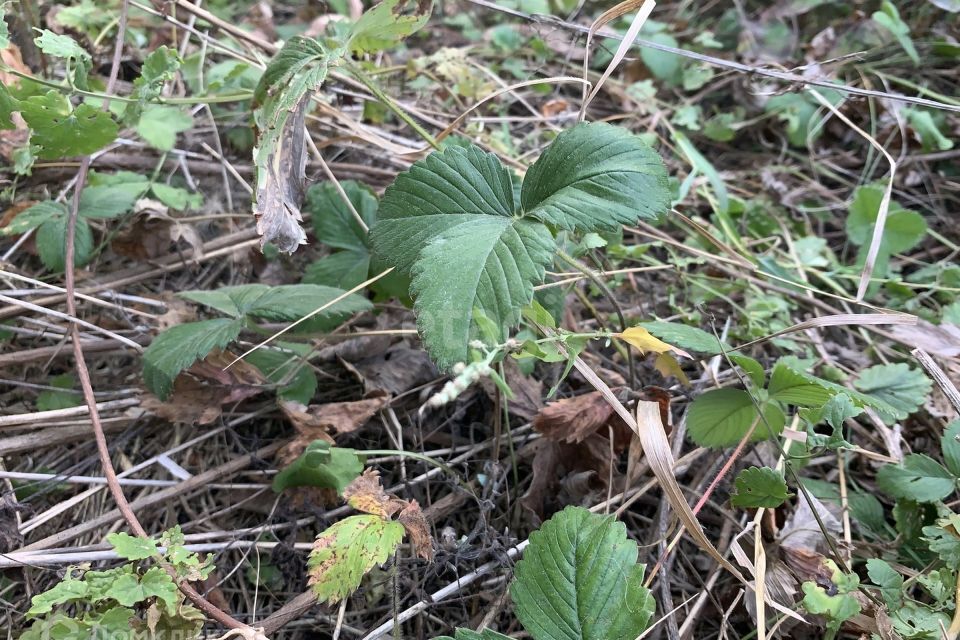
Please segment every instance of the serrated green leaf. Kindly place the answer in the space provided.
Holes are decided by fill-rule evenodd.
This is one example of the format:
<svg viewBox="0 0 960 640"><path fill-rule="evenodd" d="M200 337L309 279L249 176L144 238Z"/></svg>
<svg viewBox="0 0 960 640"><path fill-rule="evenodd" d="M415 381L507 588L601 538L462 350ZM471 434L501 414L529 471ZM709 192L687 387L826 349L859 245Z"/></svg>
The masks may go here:
<svg viewBox="0 0 960 640"><path fill-rule="evenodd" d="M688 433L691 439L699 446L721 448L738 444L748 432L758 415L751 396L745 391L734 389L715 389L700 395L691 404L687 419ZM785 425L785 415L775 403L769 403L764 406L764 415L774 435L779 434ZM757 425L749 441L755 442L768 439L770 432L762 420Z"/></svg>
<svg viewBox="0 0 960 640"><path fill-rule="evenodd" d="M906 418L923 404L932 387L932 381L919 369L914 369L903 363L876 365L863 370L853 385L865 394L879 399L895 409L894 418L901 420Z"/></svg>
<svg viewBox="0 0 960 640"><path fill-rule="evenodd" d="M626 537L626 527L611 516L602 516L578 507L568 507L551 518L537 531L532 534L523 558L517 565L511 591L518 618L534 640L633 640L646 629L655 607L651 593L642 586L644 567L637 563L638 550L636 542Z"/></svg>
<svg viewBox="0 0 960 640"><path fill-rule="evenodd" d="M157 545L154 540L137 536L132 536L124 532L112 533L107 535L107 540L114 548L118 555L128 560L134 561L153 557L159 554Z"/></svg>
<svg viewBox="0 0 960 640"><path fill-rule="evenodd" d="M142 103L152 100L160 96L165 82L172 80L182 64L182 60L177 52L165 45L161 45L149 54L144 60L139 77L134 80L134 89L132 97L137 99Z"/></svg>
<svg viewBox="0 0 960 640"><path fill-rule="evenodd" d="M67 216L59 216L48 219L39 226L35 238L38 253L42 262L50 271L64 272L66 261ZM93 238L91 229L85 220L78 218L75 227L74 252L74 266L82 266L90 260L93 250Z"/></svg>
<svg viewBox="0 0 960 640"><path fill-rule="evenodd" d="M833 397L834 393L821 385L812 382L804 376L782 363L778 363L773 370L768 388L769 395L772 399L789 404L807 407L817 407L822 406Z"/></svg>
<svg viewBox="0 0 960 640"><path fill-rule="evenodd" d="M955 480L952 474L937 462L925 454L908 454L904 459L902 464L887 464L881 467L877 474L877 486L886 493L896 498L907 499L922 503L939 501L951 494L955 488Z"/></svg>
<svg viewBox="0 0 960 640"><path fill-rule="evenodd" d="M896 201L890 200L888 208L888 212L878 254L875 263L875 272L880 276L887 275L890 256L911 250L920 242L927 232L927 223L920 214L903 208ZM878 184L862 185L856 189L846 222L847 235L850 242L859 247L857 260L859 264L863 264L871 242L885 188Z"/></svg>
<svg viewBox="0 0 960 640"><path fill-rule="evenodd" d="M32 206L18 214L6 227L0 229L0 235L9 235L20 234L37 227L48 220L58 217L65 217L67 214L67 209L63 204L52 201L42 201Z"/></svg>
<svg viewBox="0 0 960 640"><path fill-rule="evenodd" d="M402 173L383 195L378 221L371 230L371 245L383 261L396 265L401 274L413 273L411 292L415 298L418 326L427 349L442 368L468 360L468 342L478 334L472 311L478 309L502 327L509 328L519 323L520 309L533 299L533 284L543 281L546 265L553 260L554 244L548 229L540 223L514 216L515 210L511 178L496 158L475 148L451 147L414 164L408 172Z"/></svg>
<svg viewBox="0 0 960 640"><path fill-rule="evenodd" d="M280 251L291 252L305 242L306 235L300 224L302 218L300 213L305 165L304 120L310 92L318 88L326 78L330 61L340 58L341 52L330 53L316 40L294 35L267 66L254 94L255 102L254 120L259 134L253 152L256 175L254 212L258 220L258 230L264 243L273 243Z"/></svg>
<svg viewBox="0 0 960 640"><path fill-rule="evenodd" d="M193 120L190 115L177 107L153 105L143 109L136 127L137 133L150 145L162 151L171 151L176 143L176 138L179 133L189 130L193 125Z"/></svg>
<svg viewBox="0 0 960 640"><path fill-rule="evenodd" d="M358 251L368 251L367 233L359 224L334 185L328 181L310 187L307 193L304 208L311 212L317 241L336 249ZM376 221L379 202L371 189L351 179L340 183L350 202L368 227Z"/></svg>
<svg viewBox="0 0 960 640"><path fill-rule="evenodd" d="M372 53L391 47L423 27L429 20L433 6L433 0L385 0L365 12L352 27L347 38L347 48L356 53ZM406 10L413 3L413 10Z"/></svg>
<svg viewBox="0 0 960 640"><path fill-rule="evenodd" d="M791 497L782 473L768 467L750 467L741 471L735 479L735 485L736 493L731 496L731 503L735 506L743 508L775 508Z"/></svg>
<svg viewBox="0 0 960 640"><path fill-rule="evenodd" d="M339 251L324 257L312 263L305 269L302 283L332 286L346 289L353 288L368 279L370 267L370 255L368 251Z"/></svg>
<svg viewBox="0 0 960 640"><path fill-rule="evenodd" d="M893 610L902 603L903 593L902 595L903 578L891 565L882 559L872 558L866 561L867 573L872 583L878 586L882 599Z"/></svg>
<svg viewBox="0 0 960 640"><path fill-rule="evenodd" d="M371 568L386 561L402 540L405 528L398 522L390 521L376 515L356 515L341 520L318 535L308 560L309 583L319 602L338 602L358 588L363 577Z"/></svg>
<svg viewBox="0 0 960 640"><path fill-rule="evenodd" d="M670 200L666 169L659 155L637 136L622 128L604 123L579 124L561 133L528 170L521 187L521 205L525 213L557 228L584 232L619 229L621 225L635 224L638 219L653 219L668 211Z"/></svg>
<svg viewBox="0 0 960 640"><path fill-rule="evenodd" d="M143 371L144 381L148 389L161 399L166 399L172 390L173 383L179 373L207 355L214 349L223 348L237 338L243 325L239 319L215 319L182 324L169 328L158 335L143 354Z"/></svg>
<svg viewBox="0 0 960 640"><path fill-rule="evenodd" d="M41 51L50 56L66 59L71 72L70 76L73 84L80 89L88 89L87 77L92 65L92 59L89 53L78 44L74 39L67 35L58 34L43 28L40 35L34 39L34 42Z"/></svg>
<svg viewBox="0 0 960 640"><path fill-rule="evenodd" d="M275 492L279 493L288 488L306 486L335 489L338 494L363 471L363 462L354 449L334 447L322 440L315 440L309 445L301 456L278 473L273 480L272 487Z"/></svg>
<svg viewBox="0 0 960 640"><path fill-rule="evenodd" d="M882 398L878 396L864 393L824 379L807 372L807 367L799 360L791 356L781 357L776 366L787 366L795 375L803 378L812 384L821 386L833 395L846 394L856 406L861 407L868 406L876 410L878 414L886 420L894 420L897 410Z"/></svg>
<svg viewBox="0 0 960 640"><path fill-rule="evenodd" d="M156 566L148 569L139 580L144 596L156 598L163 602L169 615L176 615L180 599L179 590L170 575L160 567Z"/></svg>
<svg viewBox="0 0 960 640"><path fill-rule="evenodd" d="M115 140L119 128L110 115L86 103L81 104L73 108L68 100L57 91L52 90L45 94L30 97L19 102L19 110L32 131L31 144L39 147L38 157L46 159L77 155L89 155Z"/></svg>
<svg viewBox="0 0 960 640"><path fill-rule="evenodd" d="M156 198L165 205L175 210L181 211L199 208L203 202L203 195L200 193L194 193L182 188L160 183L155 183L151 185L151 191Z"/></svg>
<svg viewBox="0 0 960 640"><path fill-rule="evenodd" d="M944 461L946 466L954 476L960 478L960 443L957 439L960 434L960 420L954 420L946 428L941 438L941 449Z"/></svg>
<svg viewBox="0 0 960 640"><path fill-rule="evenodd" d="M757 360L737 353L729 354L730 360L741 367L750 379L753 384L758 388L762 388L764 386L766 375L764 368Z"/></svg>
<svg viewBox="0 0 960 640"><path fill-rule="evenodd" d="M293 321L301 319L325 304L345 293L342 289L325 286L308 284L271 286L259 284L250 284L222 288L210 291L195 291L181 292L180 296L208 306L221 312L238 318L246 315L267 320L284 321ZM356 294L351 294L314 317L340 321L354 314L371 308L369 301Z"/></svg>

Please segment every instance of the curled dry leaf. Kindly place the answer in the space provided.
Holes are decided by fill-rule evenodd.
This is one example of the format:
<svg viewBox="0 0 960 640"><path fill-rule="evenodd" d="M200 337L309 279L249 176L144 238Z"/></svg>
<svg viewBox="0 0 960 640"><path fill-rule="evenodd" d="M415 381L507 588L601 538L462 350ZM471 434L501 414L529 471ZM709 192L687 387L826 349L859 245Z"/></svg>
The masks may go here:
<svg viewBox="0 0 960 640"><path fill-rule="evenodd" d="M403 526L410 539L414 552L418 557L429 561L433 559L433 549L432 538L429 525L419 505L416 500L411 500L405 508L400 512L398 520Z"/></svg>
<svg viewBox="0 0 960 640"><path fill-rule="evenodd" d="M298 434L289 444L284 447L278 455L281 460L290 462L300 455L311 441L321 439L334 444L333 435L353 432L365 425L376 413L390 402L390 397L382 393L372 397L356 401L306 406L294 401L280 402L280 407L285 416L293 425Z"/></svg>
<svg viewBox="0 0 960 640"><path fill-rule="evenodd" d="M254 212L257 222L257 231L261 236L261 244L272 243L282 252L291 253L306 242L306 234L301 225L302 219L300 208L304 195L304 180L306 156L304 123L306 108L310 100L308 94L304 94L293 107L283 125L283 131L275 147L271 150L265 165L266 176L258 182Z"/></svg>
<svg viewBox="0 0 960 640"><path fill-rule="evenodd" d="M386 493L382 487L378 471L373 469L366 469L362 474L351 482L344 490L342 495L349 505L358 510L385 518L389 518L406 506L406 502Z"/></svg>
<svg viewBox="0 0 960 640"><path fill-rule="evenodd" d="M552 440L573 443L581 442L612 421L615 430L624 433L624 445L629 439L629 428L620 418L614 415L614 411L598 391L550 403L533 418L533 429Z"/></svg>

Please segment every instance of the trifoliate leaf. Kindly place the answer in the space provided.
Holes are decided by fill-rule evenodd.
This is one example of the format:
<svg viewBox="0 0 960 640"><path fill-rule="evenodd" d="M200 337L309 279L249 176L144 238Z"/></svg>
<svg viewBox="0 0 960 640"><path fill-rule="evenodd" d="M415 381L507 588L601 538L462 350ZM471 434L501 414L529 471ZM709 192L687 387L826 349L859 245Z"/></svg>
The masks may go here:
<svg viewBox="0 0 960 640"><path fill-rule="evenodd" d="M89 155L115 140L119 128L110 115L86 103L81 104L74 108L64 96L53 90L45 94L33 96L19 102L19 110L32 131L31 144L39 147L37 154L40 158L58 158L77 155Z"/></svg>
<svg viewBox="0 0 960 640"><path fill-rule="evenodd" d="M308 582L320 602L338 602L358 588L363 577L371 568L386 561L402 540L404 529L400 523L387 520L375 515L355 515L340 521L318 535L308 559Z"/></svg>
<svg viewBox="0 0 960 640"><path fill-rule="evenodd" d="M371 228L371 242L378 259L413 277L411 288L419 327L425 346L442 368L468 360L468 341L480 336L474 317L487 317L502 331L518 324L521 309L533 299L533 285L541 282L556 249L551 233L540 220L562 228L588 231L615 227L621 223L655 215L666 208L665 170L656 155L634 135L607 124L579 125L559 135L530 170L521 189L522 209L518 210L511 176L495 156L474 147L450 147L414 164L387 189L380 204L379 221ZM617 158L616 167L608 161L606 153Z"/></svg>
<svg viewBox="0 0 960 640"><path fill-rule="evenodd" d="M406 37L421 29L429 20L433 6L433 0L385 0L365 12L352 27L347 38L347 48L356 53L373 53L393 46ZM413 4L412 10L406 10Z"/></svg>
<svg viewBox="0 0 960 640"><path fill-rule="evenodd" d="M306 486L335 489L339 493L363 471L363 462L354 449L331 447L329 443L321 440L315 440L309 445L301 456L278 473L273 480L272 487L275 492L279 493L288 488Z"/></svg>
<svg viewBox="0 0 960 640"><path fill-rule="evenodd" d="M876 365L863 370L854 383L857 389L866 394L881 400L895 409L895 418L901 420L906 418L923 404L932 387L932 381L919 369L914 369L903 363Z"/></svg>
<svg viewBox="0 0 960 640"><path fill-rule="evenodd" d="M214 319L182 324L169 328L158 335L143 354L143 371L144 381L148 389L161 399L166 399L172 390L174 380L181 372L209 354L212 350L225 347L237 338L243 326L242 321L237 319Z"/></svg>
<svg viewBox="0 0 960 640"><path fill-rule="evenodd" d="M67 216L58 216L49 219L39 226L36 235L36 244L38 253L42 262L49 270L60 272L65 271L66 261ZM74 266L82 266L90 260L93 250L93 242L92 231L85 220L78 218L75 227L74 252Z"/></svg>
<svg viewBox="0 0 960 640"><path fill-rule="evenodd" d="M594 514L580 507L567 507L532 534L523 558L517 565L511 591L518 618L534 640L633 640L646 629L655 607L653 597L643 585L644 566L637 563L638 545L626 536L626 527L612 517Z"/></svg>
<svg viewBox="0 0 960 640"><path fill-rule="evenodd" d="M292 252L307 239L300 224L305 164L304 121L311 92L319 87L325 79L330 61L341 57L339 52L330 55L318 41L295 35L284 46L267 67L254 93L257 106L253 114L259 135L253 152L256 175L254 213L257 218L257 229L264 243L273 243L281 252Z"/></svg>
<svg viewBox="0 0 960 640"><path fill-rule="evenodd" d="M715 389L707 392L697 397L691 404L687 419L688 432L691 439L699 446L719 448L736 445L741 441L758 418L758 414L750 395L745 391L734 389ZM762 419L757 423L750 441L754 442L769 439L771 428L774 435L779 434L785 425L785 415L775 403L767 403L763 408L766 425Z"/></svg>
<svg viewBox="0 0 960 640"><path fill-rule="evenodd" d="M889 608L894 609L901 604L903 596L902 592L903 578L888 562L878 558L867 559L866 566L868 575L872 583L878 586L882 598Z"/></svg>
<svg viewBox="0 0 960 640"><path fill-rule="evenodd" d="M907 454L901 464L887 464L881 467L877 474L877 485L884 492L896 498L903 498L923 503L940 501L950 495L955 490L955 480L952 474L937 462L925 454Z"/></svg>
<svg viewBox="0 0 960 640"><path fill-rule="evenodd" d="M521 188L521 205L525 213L558 228L584 232L619 229L620 225L634 225L638 219L654 219L668 210L670 199L666 170L659 155L636 136L621 128L603 123L580 124L561 133L527 172Z"/></svg>
<svg viewBox="0 0 960 640"><path fill-rule="evenodd" d="M740 472L735 480L736 493L731 496L731 503L735 506L745 508L773 508L781 505L790 495L782 473L768 467L750 467Z"/></svg>
<svg viewBox="0 0 960 640"><path fill-rule="evenodd" d="M157 545L154 540L137 536L132 536L123 532L113 533L107 535L107 540L114 548L118 555L128 560L134 561L153 557L159 554Z"/></svg>
<svg viewBox="0 0 960 640"><path fill-rule="evenodd" d="M193 120L190 115L177 107L153 105L143 109L136 127L138 134L149 144L155 148L164 151L172 150L176 142L176 135L193 127Z"/></svg>

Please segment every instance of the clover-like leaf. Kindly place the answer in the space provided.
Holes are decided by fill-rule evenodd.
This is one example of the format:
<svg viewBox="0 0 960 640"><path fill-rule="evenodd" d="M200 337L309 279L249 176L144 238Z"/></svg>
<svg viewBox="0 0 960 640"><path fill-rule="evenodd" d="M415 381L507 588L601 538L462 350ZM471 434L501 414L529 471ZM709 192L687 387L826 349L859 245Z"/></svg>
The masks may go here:
<svg viewBox="0 0 960 640"><path fill-rule="evenodd" d="M449 148L414 164L386 190L370 237L374 253L382 262L394 265L401 274L410 274L418 326L426 348L442 368L467 360L469 342L480 335L476 318L487 318L501 333L520 322L520 310L533 299L533 286L541 281L557 247L547 224L560 228L586 232L612 228L663 212L667 206L666 172L656 154L629 132L602 123L579 125L559 135L530 170L521 191L522 208L515 200L512 174L492 155L474 146Z"/></svg>
<svg viewBox="0 0 960 640"><path fill-rule="evenodd" d="M741 471L735 479L736 493L731 496L731 503L735 506L745 508L773 508L779 506L790 496L782 473L768 467L750 467Z"/></svg>
<svg viewBox="0 0 960 640"><path fill-rule="evenodd" d="M534 640L633 640L646 628L655 608L651 594L642 584L645 567L637 563L638 549L636 542L626 537L626 527L611 516L603 516L578 507L567 507L532 534L523 558L517 565L511 591L518 618Z"/></svg>
<svg viewBox="0 0 960 640"><path fill-rule="evenodd" d="M400 543L404 534L404 526L398 522L388 520L376 515L355 515L336 523L317 536L308 559L308 582L319 602L338 602L358 588L363 577L371 568L386 561Z"/></svg>

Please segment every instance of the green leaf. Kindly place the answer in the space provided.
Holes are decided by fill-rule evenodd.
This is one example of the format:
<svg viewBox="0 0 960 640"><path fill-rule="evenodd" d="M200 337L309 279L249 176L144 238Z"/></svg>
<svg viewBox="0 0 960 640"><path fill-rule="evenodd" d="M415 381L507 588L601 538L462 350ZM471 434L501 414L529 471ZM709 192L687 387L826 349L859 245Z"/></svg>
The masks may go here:
<svg viewBox="0 0 960 640"><path fill-rule="evenodd" d="M831 634L830 638L838 631L842 623L859 613L861 609L858 602L850 593L856 590L860 579L854 574L846 575L841 572L832 560L824 560L823 564L833 572L832 580L835 586L834 593L830 596L823 587L811 581L803 582L802 589L805 595L802 602L805 609L812 614L825 616L828 620L827 627Z"/></svg>
<svg viewBox="0 0 960 640"><path fill-rule="evenodd" d="M808 407L818 407L823 405L833 397L834 393L824 387L809 380L781 362L774 367L768 388L771 399L794 405Z"/></svg>
<svg viewBox="0 0 960 640"><path fill-rule="evenodd" d="M949 471L925 454L908 454L904 459L902 464L887 464L881 467L877 474L877 486L886 493L896 498L903 498L923 503L940 501L950 495L955 490L955 479Z"/></svg>
<svg viewBox="0 0 960 640"><path fill-rule="evenodd" d="M67 209L63 204L52 201L42 201L21 212L5 227L0 229L0 235L9 235L20 234L35 228L49 220L67 215Z"/></svg>
<svg viewBox="0 0 960 640"><path fill-rule="evenodd" d="M65 270L66 262L67 216L57 216L49 219L39 226L36 235L36 244L39 256L44 265L51 271L61 272ZM88 262L92 255L93 249L93 241L92 232L86 221L78 218L76 222L74 248L74 266L82 266Z"/></svg>
<svg viewBox="0 0 960 640"><path fill-rule="evenodd" d="M398 522L390 521L376 515L355 515L339 521L318 535L308 560L309 583L319 602L338 602L358 588L363 577L371 568L386 561L400 543L404 533L403 525Z"/></svg>
<svg viewBox="0 0 960 640"><path fill-rule="evenodd" d="M378 222L372 227L370 238L375 255L385 263L394 265L401 274L411 274L418 326L426 348L442 368L468 360L468 342L478 336L474 308L505 331L519 322L521 308L532 300L534 284L541 282L556 249L551 233L538 219L561 228L589 231L613 227L642 215L653 215L665 208L666 195L660 191L665 173L659 159L635 136L606 124L579 125L561 134L529 171L520 192L524 211L517 211L511 175L493 154L484 153L476 147L450 147L414 164L387 189L381 202ZM606 154L619 160L616 167L610 163ZM579 162L569 162L572 153Z"/></svg>
<svg viewBox="0 0 960 640"><path fill-rule="evenodd" d="M511 591L517 617L534 640L633 640L645 630L654 611L655 603L649 591L642 586L644 567L637 563L638 545L626 536L626 527L611 516L598 515L578 507L567 507L544 523L540 529L532 534L523 558L517 565Z"/></svg>
<svg viewBox="0 0 960 640"><path fill-rule="evenodd" d="M731 496L731 503L735 506L745 508L773 508L779 506L792 495L788 491L787 486L782 473L768 467L750 467L741 471L735 479L735 485L736 493Z"/></svg>
<svg viewBox="0 0 960 640"><path fill-rule="evenodd" d="M83 404L83 398L80 392L74 390L76 381L72 373L66 373L53 377L48 384L58 389L60 391L46 390L38 394L36 404L38 411L45 411L68 408Z"/></svg>
<svg viewBox="0 0 960 640"><path fill-rule="evenodd" d="M934 115L929 111L916 108L904 108L903 112L911 126L920 137L923 152L947 151L953 148L954 144L953 140L941 132L940 127L946 123L938 123Z"/></svg>
<svg viewBox="0 0 960 640"><path fill-rule="evenodd" d="M147 570L141 578L140 583L144 596L156 598L163 602L169 614L176 615L180 598L178 586L162 567L154 566Z"/></svg>
<svg viewBox="0 0 960 640"><path fill-rule="evenodd" d="M84 582L71 577L69 569L66 578L47 591L32 597L31 606L27 613L28 618L51 612L54 606L84 599L88 596L89 586Z"/></svg>
<svg viewBox="0 0 960 640"><path fill-rule="evenodd" d="M488 629L484 629L480 632L476 632L466 629L456 629L454 637L442 636L433 639L436 640L511 640L510 637Z"/></svg>
<svg viewBox="0 0 960 640"><path fill-rule="evenodd" d="M346 486L363 472L363 462L354 449L331 447L329 443L321 440L315 440L309 445L301 456L278 473L273 480L272 487L275 492L279 493L288 488L307 486L335 489L339 495Z"/></svg>
<svg viewBox="0 0 960 640"><path fill-rule="evenodd" d="M107 540L114 548L118 555L128 560L132 561L150 558L159 555L158 547L154 540L137 536L132 536L124 532L112 533L107 535Z"/></svg>
<svg viewBox="0 0 960 640"><path fill-rule="evenodd" d="M732 362L738 365L744 370L751 381L758 389L764 386L766 375L764 368L757 360L737 353L733 353L728 355Z"/></svg>
<svg viewBox="0 0 960 640"><path fill-rule="evenodd" d="M34 39L35 44L44 53L50 56L66 59L70 73L72 84L81 89L87 89L87 77L92 65L91 55L79 45L74 39L67 35L62 35L43 29L40 36Z"/></svg>
<svg viewBox="0 0 960 640"><path fill-rule="evenodd" d="M164 151L171 151L175 144L177 134L190 129L193 125L193 118L187 113L177 107L165 106L148 106L142 111L136 128L139 135L149 144L155 148Z"/></svg>
<svg viewBox="0 0 960 640"><path fill-rule="evenodd" d="M866 394L879 399L895 409L894 417L899 420L905 419L923 404L932 387L932 381L919 369L914 369L903 363L876 365L863 370L854 383L857 389Z"/></svg>
<svg viewBox="0 0 960 640"><path fill-rule="evenodd" d="M81 193L79 209L78 214L83 217L103 219L114 218L131 210L136 202L145 192L149 186L148 182L119 185L86 186Z"/></svg>
<svg viewBox="0 0 960 640"><path fill-rule="evenodd" d="M305 349L306 353L297 353L304 349L304 345L297 345L284 343L283 348L261 348L246 356L246 360L258 368L270 382L283 385L278 391L278 397L284 400L292 400L305 405L309 404L317 388L317 378L313 371L307 363L301 357L309 352L309 348Z"/></svg>
<svg viewBox="0 0 960 640"><path fill-rule="evenodd" d="M954 476L960 478L960 443L957 439L960 434L960 420L954 420L946 428L941 438L941 449L944 460L946 466Z"/></svg>
<svg viewBox="0 0 960 640"><path fill-rule="evenodd" d="M729 197L725 183L713 164L708 161L682 132L675 131L673 135L675 141L683 154L697 171L705 175L713 190L717 200L717 206L721 212L726 212L729 207Z"/></svg>
<svg viewBox="0 0 960 640"><path fill-rule="evenodd" d="M894 609L902 603L903 596L902 592L903 582L903 577L884 560L876 558L871 558L866 561L867 573L872 583L878 586L882 598L889 608Z"/></svg>
<svg viewBox="0 0 960 640"><path fill-rule="evenodd" d="M913 62L914 66L919 66L920 62L919 55L910 36L910 28L900 17L899 13L895 5L888 0L884 0L881 6L881 10L873 13L872 18L875 22L891 33Z"/></svg>
<svg viewBox="0 0 960 640"><path fill-rule="evenodd" d="M180 372L194 364L198 360L204 358L214 349L222 349L237 338L243 325L239 319L215 319L182 324L169 328L158 335L143 354L143 371L144 381L148 389L162 400L166 399L172 390L173 382Z"/></svg>
<svg viewBox="0 0 960 640"><path fill-rule="evenodd" d="M687 419L689 437L699 446L719 448L736 445L743 439L758 416L751 396L745 391L734 389L715 389L707 392L697 397L690 406ZM774 435L781 433L785 423L785 415L774 403L764 405L764 415ZM762 419L757 425L750 440L755 442L767 439L771 434Z"/></svg>
<svg viewBox="0 0 960 640"><path fill-rule="evenodd" d="M386 190L380 206L380 219L372 228L370 238L374 251L383 261L395 265L402 274L413 273L411 293L415 298L418 326L427 349L442 368L468 361L468 342L478 335L472 314L475 307L505 329L519 323L520 309L533 299L533 284L543 281L546 265L552 261L555 245L547 228L538 222L516 217L510 176L494 155L472 148L451 147L414 164Z"/></svg>
<svg viewBox="0 0 960 640"><path fill-rule="evenodd" d="M881 276L886 276L890 256L908 251L917 245L927 233L927 223L919 213L904 209L896 201L890 200L888 207L888 212L878 254L875 263L875 272ZM847 236L850 242L859 247L858 256L858 263L863 265L871 242L884 190L883 186L875 184L861 186L856 189L846 222Z"/></svg>
<svg viewBox="0 0 960 640"><path fill-rule="evenodd" d="M960 567L960 516L952 512L949 516L937 520L935 525L922 527L924 539L929 545L930 551L938 555L950 571L956 572Z"/></svg>
<svg viewBox="0 0 960 640"><path fill-rule="evenodd" d="M239 318L246 315L273 321L293 321L301 319L346 292L337 288L308 284L271 286L258 284L224 287L211 291L195 291L181 292L180 296L208 306L228 315ZM356 294L351 294L314 317L339 322L353 314L370 309L371 305L368 300Z"/></svg>
<svg viewBox="0 0 960 640"><path fill-rule="evenodd" d="M655 77L672 85L679 83L682 79L682 60L678 55L643 46L640 50L641 60ZM663 45L678 48L680 43L671 35L663 32L657 32L644 37L652 42Z"/></svg>
<svg viewBox="0 0 960 640"><path fill-rule="evenodd" d="M819 385L834 395L845 394L859 407L869 406L878 412L878 414L886 420L893 420L897 410L882 398L871 394L866 394L819 377L807 372L807 367L799 360L791 356L779 358L777 366L784 366L790 369L794 375L802 377L812 384Z"/></svg>
<svg viewBox="0 0 960 640"><path fill-rule="evenodd" d="M622 128L603 123L579 124L561 133L526 173L521 190L521 204L525 213L557 228L584 232L619 229L621 225L633 225L640 219L655 219L669 209L670 197L665 166L657 153L636 136Z"/></svg>
<svg viewBox="0 0 960 640"><path fill-rule="evenodd" d="M185 189L161 183L153 183L150 188L154 196L161 202L172 209L180 211L199 208L203 202L203 196L199 193L192 193Z"/></svg>
<svg viewBox="0 0 960 640"><path fill-rule="evenodd" d="M141 75L134 80L134 90L132 96L142 102L150 101L160 96L165 82L172 80L183 62L177 52L165 45L160 45L145 58L141 68Z"/></svg>
<svg viewBox="0 0 960 640"><path fill-rule="evenodd" d="M118 126L108 114L88 104L80 104L74 109L68 100L57 91L53 90L45 94L30 97L19 102L19 110L32 131L31 144L39 147L37 154L40 158L58 158L77 155L88 155L100 149L114 140L118 132Z"/></svg>
<svg viewBox="0 0 960 640"><path fill-rule="evenodd" d="M311 212L317 240L332 248L360 252L368 252L367 233L359 224L334 185L328 181L310 187L307 193L304 208ZM375 194L369 187L353 180L341 181L342 187L352 205L368 227L376 221L379 204Z"/></svg>
<svg viewBox="0 0 960 640"><path fill-rule="evenodd" d="M310 93L319 87L326 78L330 61L338 59L342 54L338 51L331 54L316 40L294 35L269 64L254 92L255 103L254 120L259 134L253 152L256 175L254 212L258 220L258 231L265 242L273 243L280 251L291 252L306 241L306 235L300 224L302 217L300 212L305 166L304 121Z"/></svg>
<svg viewBox="0 0 960 640"><path fill-rule="evenodd" d="M345 289L353 288L366 280L369 276L371 256L368 251L354 251L350 250L335 252L312 263L305 269L302 281L306 284L312 284L334 286Z"/></svg>
<svg viewBox="0 0 960 640"><path fill-rule="evenodd" d="M365 12L352 27L347 38L347 48L356 53L373 53L393 46L420 29L428 22L433 8L433 0L385 0ZM410 4L414 4L412 11L405 11Z"/></svg>

